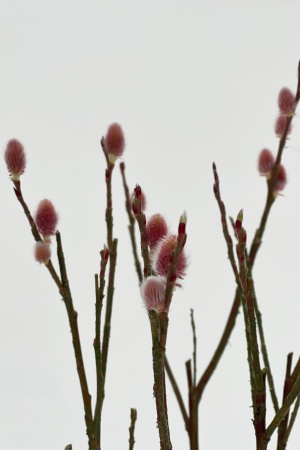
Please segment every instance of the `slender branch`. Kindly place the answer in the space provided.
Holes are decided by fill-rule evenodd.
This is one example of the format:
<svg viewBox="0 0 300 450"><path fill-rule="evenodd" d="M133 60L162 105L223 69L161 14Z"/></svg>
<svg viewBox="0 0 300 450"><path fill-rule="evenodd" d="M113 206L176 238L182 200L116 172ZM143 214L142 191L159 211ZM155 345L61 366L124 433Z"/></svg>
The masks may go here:
<svg viewBox="0 0 300 450"><path fill-rule="evenodd" d="M287 119L285 130L279 142L279 143L275 165L270 179L268 183L268 191L265 205L259 227L256 232L250 248L249 257L249 267L253 269L254 262L261 244L267 221L273 204L275 199L273 192L274 181L276 176L286 142L289 128L291 124L293 117ZM239 310L240 302L240 297L237 289L236 290L232 306L223 332L214 354L198 383L197 388L198 398L200 399L207 384L215 370L222 356L227 344L232 331L235 325L237 315ZM297 107L300 97L300 63L299 61L298 70L297 88L295 100L295 106Z"/></svg>
<svg viewBox="0 0 300 450"><path fill-rule="evenodd" d="M188 360L185 365L186 367L186 371L188 386L189 409L188 432L190 444L190 450L198 450L199 448L198 436L199 432L198 421L198 401L196 387L194 383L192 372L192 367L191 360Z"/></svg>
<svg viewBox="0 0 300 450"><path fill-rule="evenodd" d="M78 315L73 306L73 302L68 280L64 256L60 234L57 230L56 234L57 250L61 279L58 276L52 264L51 260L45 265L59 290L65 304L67 311L72 337L73 346L83 401L85 414L86 433L88 437L90 450L94 450L96 445L93 429L93 419L91 405L91 396L89 393L83 359L77 320ZM41 237L37 229L35 222L25 201L22 194L20 181L14 181L15 186L14 191L18 200L21 205L30 225L32 234L36 242L41 241Z"/></svg>
<svg viewBox="0 0 300 450"><path fill-rule="evenodd" d="M287 117L285 129L279 142L277 154L274 166L273 167L271 176L268 182L268 190L266 202L264 210L261 219L259 227L256 231L251 247L250 253L249 254L250 266L253 267L254 261L261 244L266 225L270 212L272 206L276 198L274 195L274 188L278 171L279 166L281 162L283 151L285 147L287 138L292 121L295 116ZM298 66L298 76L296 93L295 100L295 112L299 102L300 96L300 60Z"/></svg>
<svg viewBox="0 0 300 450"><path fill-rule="evenodd" d="M289 423L285 434L283 438L281 443L282 445L282 449L285 449L287 445L288 440L294 424L299 410L300 402L300 394L299 394L295 403L295 405L293 411L291 415L291 418Z"/></svg>
<svg viewBox="0 0 300 450"><path fill-rule="evenodd" d="M186 369L186 373L188 388L188 392L191 393L193 389L193 380L192 373L191 360L187 360L185 364ZM191 398L189 394L189 411L190 412L189 417L191 417L191 413L192 407Z"/></svg>
<svg viewBox="0 0 300 450"><path fill-rule="evenodd" d="M267 428L264 434L264 441L267 443L276 429L284 418L295 400L299 395L300 391L300 376L298 376L298 377L292 388L290 392L287 396L281 407L275 415L275 416Z"/></svg>
<svg viewBox="0 0 300 450"><path fill-rule="evenodd" d="M259 350L256 328L256 321L254 307L254 285L251 273L248 269L248 264L246 248L246 243L247 237L246 232L242 225L243 215L241 210L236 221L235 229L238 242L236 246L236 251L239 263L239 276L240 284L243 293L242 298L243 307L246 329L246 334L248 353L249 370L250 376L253 407L254 423L257 445L258 450L265 448L262 443L265 430L266 410L265 371L261 370Z"/></svg>
<svg viewBox="0 0 300 450"><path fill-rule="evenodd" d="M20 203L26 216L30 226L32 234L36 242L43 241L37 229L35 222L27 205L23 197L21 189L21 181L14 181L15 186L14 190L16 197ZM58 289L61 295L63 296L62 284L53 266L51 259L45 266L46 266Z"/></svg>
<svg viewBox="0 0 300 450"><path fill-rule="evenodd" d="M96 449L96 444L94 430L94 426L91 403L91 396L88 389L88 385L86 376L78 327L78 315L73 306L73 302L68 279L64 255L60 233L56 232L57 252L59 264L64 295L63 299L67 310L72 337L73 346L82 395L84 407L85 415L86 429L89 441L89 449Z"/></svg>
<svg viewBox="0 0 300 450"><path fill-rule="evenodd" d="M283 397L282 404L289 393L292 387L293 381L291 377L291 373L293 354L289 353L287 357L286 368L286 369L283 392ZM284 436L286 432L287 427L289 418L289 411L281 422L278 428L278 433L277 450L282 450L285 448L282 444L282 441Z"/></svg>
<svg viewBox="0 0 300 450"><path fill-rule="evenodd" d="M133 214L132 214L130 194L126 179L125 172L125 164L123 161L120 165L120 169L122 177L123 184L125 196L125 206L127 213L129 221L128 227L130 236L131 243L134 259L137 275L138 275L139 283L142 283L143 277L141 265L138 255L135 234L135 219Z"/></svg>
<svg viewBox="0 0 300 450"><path fill-rule="evenodd" d="M222 336L210 362L199 380L197 386L197 391L198 403L200 400L207 384L215 370L227 344L230 336L235 324L237 314L239 310L241 290L237 288L234 301L225 327ZM229 232L227 223L225 206L221 198L220 192L219 179L215 163L213 163L214 184L213 188L214 190L214 194L218 204L220 212L223 233L227 246L228 257L232 267L237 284L239 284L239 277L234 255L232 239Z"/></svg>
<svg viewBox="0 0 300 450"><path fill-rule="evenodd" d="M189 420L186 409L184 404L183 399L176 380L173 372L168 361L167 356L165 356L165 368L175 395L184 421L186 429L188 429L188 420Z"/></svg>
<svg viewBox="0 0 300 450"><path fill-rule="evenodd" d="M277 397L273 378L270 364L265 340L263 327L262 322L262 316L258 306L257 300L253 286L253 298L256 320L257 318L257 324L260 342L261 350L266 371L266 375L268 380L269 389L271 397L275 412L277 412L279 408L278 400ZM248 270L250 273L250 268L248 265Z"/></svg>
<svg viewBox="0 0 300 450"><path fill-rule="evenodd" d="M129 450L133 450L135 442L134 433L135 429L135 425L137 418L137 410L133 408L131 410L130 417L131 421L129 429Z"/></svg>
<svg viewBox="0 0 300 450"><path fill-rule="evenodd" d="M197 343L196 328L194 318L194 313L193 309L190 310L191 318L191 324L193 336L193 384L194 388L196 386L197 372Z"/></svg>
<svg viewBox="0 0 300 450"><path fill-rule="evenodd" d="M114 283L116 265L117 253L117 239L114 239L112 245L110 252L109 267L109 276L108 280L107 293L106 310L104 328L103 334L102 355L102 366L103 380L105 384L105 380L107 365L108 350L110 337L111 323L112 309L113 305Z"/></svg>
<svg viewBox="0 0 300 450"><path fill-rule="evenodd" d="M107 243L109 251L111 251L113 243L113 217L112 210L113 212L112 201L112 177L114 165L109 159L106 151L105 144L105 140L103 137L101 140L101 145L107 164L107 168L105 172L106 190L106 213L105 213L107 229Z"/></svg>
<svg viewBox="0 0 300 450"><path fill-rule="evenodd" d="M94 423L96 439L100 449L101 420L101 410L104 398L104 388L102 366L101 335L101 316L103 303L105 283L105 273L109 255L109 252L106 246L100 253L101 257L100 270L100 287L99 284L98 275L95 273L95 295L96 299L95 310L95 333L94 346L96 369L96 400L94 416Z"/></svg>

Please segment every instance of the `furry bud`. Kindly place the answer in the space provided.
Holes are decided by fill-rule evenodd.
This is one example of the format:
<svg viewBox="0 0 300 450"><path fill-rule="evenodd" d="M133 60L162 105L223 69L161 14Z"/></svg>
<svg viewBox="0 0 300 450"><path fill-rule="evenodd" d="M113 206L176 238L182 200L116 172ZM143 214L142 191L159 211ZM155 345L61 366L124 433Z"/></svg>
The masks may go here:
<svg viewBox="0 0 300 450"><path fill-rule="evenodd" d="M26 165L26 157L23 146L18 140L13 139L8 142L5 152L4 157L9 172L13 181L18 181L20 176L24 173Z"/></svg>
<svg viewBox="0 0 300 450"><path fill-rule="evenodd" d="M58 216L56 211L51 201L46 198L39 203L36 214L35 219L38 230L43 236L47 236L52 235L55 233L58 220Z"/></svg>
<svg viewBox="0 0 300 450"><path fill-rule="evenodd" d="M105 148L108 154L109 160L110 158L111 164L115 162L117 158L121 157L124 151L125 145L125 140L123 131L121 127L118 123L114 123L109 126L105 138Z"/></svg>

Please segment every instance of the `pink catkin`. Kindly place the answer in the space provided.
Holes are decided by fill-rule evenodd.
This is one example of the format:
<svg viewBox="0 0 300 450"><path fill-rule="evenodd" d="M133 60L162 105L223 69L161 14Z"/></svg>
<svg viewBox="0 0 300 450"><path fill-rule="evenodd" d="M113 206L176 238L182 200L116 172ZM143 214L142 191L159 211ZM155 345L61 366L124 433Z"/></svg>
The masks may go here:
<svg viewBox="0 0 300 450"><path fill-rule="evenodd" d="M43 236L47 236L52 235L55 233L58 220L58 216L56 211L51 201L46 198L39 203L36 214L35 218L37 227L39 231Z"/></svg>
<svg viewBox="0 0 300 450"><path fill-rule="evenodd" d="M294 95L291 90L285 87L284 86L279 93L278 100L278 106L281 113L281 114L285 114L287 116L291 116L294 114L295 108L295 99Z"/></svg>
<svg viewBox="0 0 300 450"><path fill-rule="evenodd" d="M168 273L169 265L171 262L175 248L177 243L177 239L176 235L169 235L162 239L157 245L154 252L153 257L153 267L157 274L163 277L167 277ZM187 265L187 260L183 249L180 255L178 261L176 272L175 274L176 278L182 278L186 275L185 272Z"/></svg>
<svg viewBox="0 0 300 450"><path fill-rule="evenodd" d="M13 139L8 142L5 152L4 157L9 172L13 180L17 181L22 174L24 173L26 165L26 157L23 146L17 139Z"/></svg>
<svg viewBox="0 0 300 450"><path fill-rule="evenodd" d="M37 262L47 264L49 261L51 257L51 251L50 246L48 243L39 241L40 242L36 242L35 247L35 258Z"/></svg>
<svg viewBox="0 0 300 450"><path fill-rule="evenodd" d="M143 283L141 287L141 295L146 307L148 311L154 310L158 313L167 312L164 304L165 298L165 292L166 284L163 278L156 276L150 276L144 279Z"/></svg>
<svg viewBox="0 0 300 450"><path fill-rule="evenodd" d="M280 165L278 169L276 180L274 188L274 193L276 194L284 189L287 183L287 178L286 171L283 165Z"/></svg>
<svg viewBox="0 0 300 450"><path fill-rule="evenodd" d="M275 123L275 134L280 138L282 137L286 127L287 117L284 115L279 115ZM291 124L288 129L287 134L290 134L292 129L292 128Z"/></svg>
<svg viewBox="0 0 300 450"><path fill-rule="evenodd" d="M261 175L269 177L275 162L275 160L271 152L267 149L263 149L260 153L259 155L258 162L258 170Z"/></svg>
<svg viewBox="0 0 300 450"><path fill-rule="evenodd" d="M114 123L109 126L105 138L105 147L108 154L112 162L114 162L117 158L121 157L124 151L125 147L125 140L123 131L121 127L118 123Z"/></svg>
<svg viewBox="0 0 300 450"><path fill-rule="evenodd" d="M155 214L151 216L147 222L146 228L148 243L150 247L150 248L154 248L157 243L168 234L168 229L166 221L164 217L160 214Z"/></svg>

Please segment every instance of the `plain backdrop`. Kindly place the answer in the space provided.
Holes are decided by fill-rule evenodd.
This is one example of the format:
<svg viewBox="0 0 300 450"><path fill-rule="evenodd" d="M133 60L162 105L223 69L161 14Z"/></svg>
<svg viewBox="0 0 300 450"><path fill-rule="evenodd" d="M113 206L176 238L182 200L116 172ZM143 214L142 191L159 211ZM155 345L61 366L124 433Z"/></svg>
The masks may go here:
<svg viewBox="0 0 300 450"><path fill-rule="evenodd" d="M29 165L21 181L25 198L33 213L40 199L49 198L56 205L74 302L79 316L79 324L90 391L95 399L94 336L94 275L99 269L99 252L105 241L105 162L99 143L109 124L116 121L122 125L126 136L125 160L130 188L140 184L148 199L147 215L158 212L164 214L172 230L176 231L180 215L186 209L188 217L186 250L189 257L188 274L181 289L176 291L171 309L168 348L169 359L186 402L188 396L184 362L192 355L190 308L194 309L198 340L198 378L206 367L219 340L232 303L235 286L222 233L220 219L212 188L212 161L217 164L227 213L235 217L240 209L244 208L244 223L251 241L260 219L266 195L266 182L257 172L257 157L262 147L277 152L278 140L274 133L278 92L284 85L295 91L300 50L300 2L293 1L236 2L232 1L152 0L78 0L72 1L0 0L0 146L4 150L8 139L17 138L24 144ZM5 164L0 164L0 259L1 281L0 310L0 450L61 450L71 442L74 450L87 450L82 403L66 311L48 271L34 261L32 236L24 214L15 198ZM103 450L127 449L130 407L138 408L135 450L153 450L159 448L153 392L150 328L141 299L130 246L120 173L117 165L113 178L114 232L119 241L115 296L103 420ZM288 175L288 185L273 207L253 274L278 395L281 402L287 352L294 352L294 362L298 358L300 346L300 262L300 123L296 114L292 133L282 159ZM201 450L253 450L255 446L243 320L240 315L223 357L203 396L199 418ZM170 427L174 450L184 450L190 447L177 404L168 383ZM298 419L290 440L289 450L299 450L300 423ZM273 418L272 405L268 401L268 422ZM276 446L273 438L269 448L274 450Z"/></svg>

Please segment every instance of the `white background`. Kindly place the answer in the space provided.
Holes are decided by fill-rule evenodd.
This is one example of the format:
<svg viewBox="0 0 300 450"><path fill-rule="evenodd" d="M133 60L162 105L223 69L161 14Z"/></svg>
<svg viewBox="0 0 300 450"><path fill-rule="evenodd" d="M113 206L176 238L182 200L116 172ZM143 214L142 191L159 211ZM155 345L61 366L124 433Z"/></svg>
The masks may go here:
<svg viewBox="0 0 300 450"><path fill-rule="evenodd" d="M62 235L71 286L77 311L90 390L95 399L94 339L94 276L99 266L99 252L106 238L104 215L105 207L104 158L98 142L109 124L117 120L122 126L126 136L125 160L130 187L140 183L148 198L147 214L163 213L174 232L183 209L188 213L188 240L186 248L191 263L182 289L177 291L171 308L168 347L169 358L186 401L187 392L184 362L192 356L192 338L189 320L190 308L194 308L198 335L198 377L207 366L221 334L231 306L235 285L227 257L218 210L213 194L211 164L215 160L220 174L222 195L230 215L235 216L242 207L250 242L259 223L266 195L265 180L257 174L257 155L264 146L276 153L278 141L274 133L278 92L283 85L295 90L300 49L300 3L295 1L254 2L140 1L68 1L0 0L0 144L3 149L10 138L18 138L25 146L29 164L21 182L25 198L33 212L41 198L51 198L60 215L59 228ZM15 198L4 162L0 165L1 219L0 248L1 291L0 308L0 449L60 450L72 442L74 450L87 449L81 397L65 307L46 269L34 261L32 236L24 214ZM129 240L120 173L116 166L113 183L115 235L120 240L106 394L103 416L103 450L127 449L127 445L130 407L138 408L135 450L153 450L159 447L153 396L150 329L140 297ZM284 193L275 203L255 266L254 277L279 399L281 399L287 352L293 351L295 363L299 355L300 271L299 263L300 239L300 125L296 115L293 131L283 158L289 181ZM255 446L243 321L240 314L236 327L217 370L206 389L200 407L200 443L203 450L253 450ZM172 390L168 387L170 427L174 450L189 449L188 440ZM289 450L299 450L300 424L298 419L290 441ZM268 423L274 414L268 402ZM275 436L268 448L276 449Z"/></svg>

